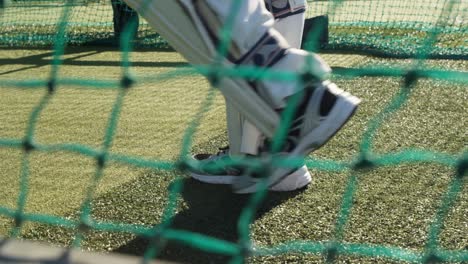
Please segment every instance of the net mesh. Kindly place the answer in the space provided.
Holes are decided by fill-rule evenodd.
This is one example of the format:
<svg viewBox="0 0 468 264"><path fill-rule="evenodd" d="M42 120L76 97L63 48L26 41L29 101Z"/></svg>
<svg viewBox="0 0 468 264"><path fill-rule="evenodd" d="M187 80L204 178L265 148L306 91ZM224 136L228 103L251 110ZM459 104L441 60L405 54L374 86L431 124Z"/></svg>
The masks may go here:
<svg viewBox="0 0 468 264"><path fill-rule="evenodd" d="M433 57L442 58L465 58L468 53L467 11L468 3L462 0L449 2L442 0L437 1L429 0L404 1L400 0L370 1L361 1L310 1L307 16L311 18L323 15L327 15L330 22L329 26L330 36L329 43L322 48L332 50L349 50L404 57L415 56L436 25L438 31L437 38L425 53ZM50 0L16 0L10 2L9 7L0 20L0 46L32 47L47 46L53 45L55 37L56 25L59 21L61 12L67 2ZM86 43L101 44L116 43L114 36L113 19L113 12L110 0L78 0L69 5L70 11L67 28L64 33L67 44L81 45ZM138 32L134 45L142 47L161 48L170 48L166 41L159 36L142 18L139 22Z"/></svg>
<svg viewBox="0 0 468 264"><path fill-rule="evenodd" d="M333 45L354 45L363 41L365 46L374 47L381 45L386 48L394 41L408 42L409 51L397 51L413 53L420 58L409 68L341 68L334 71L338 75L353 78L368 76L390 76L402 79L400 90L384 108L368 122L361 142L359 152L354 159L347 162L313 159L306 161L309 167L331 172L349 172L335 226L333 237L326 241L296 241L270 247L252 247L249 226L259 205L267 193L267 186L265 180L243 209L238 222L239 241L235 243L196 233L171 228L171 221L177 206L177 198L183 187L183 181L177 179L169 190L169 201L163 215L161 224L154 227L96 220L92 216L92 202L105 168L110 161L140 167L171 171L204 164L194 163L186 158L192 143L192 138L203 116L213 99L213 92L209 93L204 103L185 132L179 160L175 162L142 159L131 155L116 154L109 151L112 144L126 92L137 82L128 75L130 45L122 47L123 52L122 61L123 70L121 79L114 82L95 80L62 78L59 74L65 43L75 41L70 32L78 32L77 43L87 38L83 36L95 28L111 28L109 18L84 25L76 21L76 11L91 8L92 12L110 13L110 9L100 2L84 1L69 1L66 5L57 1L18 1L4 11L2 31L2 41L13 43L20 41L46 43L51 40L54 45L54 53L50 76L47 80L0 80L0 87L38 89L47 91L30 114L24 138L0 138L0 148L22 149L20 173L20 189L15 210L1 205L0 214L13 220L14 224L10 235L14 237L20 234L26 221L64 227L75 231L73 246L80 246L84 235L88 230L130 233L151 239L144 256L145 261L157 255L159 243L164 240L172 240L204 251L232 256L232 263L242 262L249 256L276 255L291 252L322 254L329 262L341 255L349 255L386 258L401 261L429 263L442 261L455 262L468 262L468 250L449 250L439 246L439 236L450 209L462 191L468 166L468 152L454 155L424 150L406 150L394 153L377 154L372 152L376 131L407 101L414 85L420 78L427 78L468 84L468 76L465 72L428 69L422 67L424 59L436 52L465 56L466 52L463 18L466 12L465 2L452 0L441 3L424 2L416 15L408 12L416 9L404 7L410 3L391 1L314 1L312 6L320 6L320 13L328 14L337 31ZM404 163L422 163L439 164L453 169L453 174L429 229L426 245L422 252L390 246L350 243L342 241L346 224L349 220L360 172L385 166L394 166ZM110 89L118 91L106 128L103 144L98 148L74 143L52 144L35 143L34 137L39 117L54 96L58 85L64 88L71 85L95 89ZM35 152L60 152L74 153L95 159L96 165L94 176L88 187L77 220L51 215L26 213L25 206L29 190L30 172L30 155ZM289 80L303 77L298 74L271 74L251 69L220 69L219 64L215 66L225 77ZM175 70L160 78L170 78L198 72L208 76L213 73L211 66L194 66L194 68ZM225 29L226 33L218 52L223 55L230 36L229 22ZM282 125L272 145L280 145L283 140L282 135L287 126ZM271 160L258 166L284 165L285 161ZM388 30L396 27L403 36L386 36ZM340 29L344 32L349 30L352 36L341 42ZM369 31L377 27L387 44ZM387 10L396 7L396 18L386 17ZM27 27L32 25L41 29L29 35ZM360 34L373 35L368 43ZM424 15L419 12L427 7L428 14ZM284 120L290 120L293 116L285 114ZM449 39L451 44L445 46L444 41ZM359 10L363 13L351 12L346 10ZM37 16L42 17L39 21L50 21L38 23ZM419 32L414 34L414 28L419 28ZM404 33L411 31L414 36ZM59 13L50 9L60 9ZM373 40L380 44L370 44ZM287 160L292 163L301 161ZM353 31L356 24L358 29Z"/></svg>
<svg viewBox="0 0 468 264"><path fill-rule="evenodd" d="M445 1L418 0L412 1L385 0L387 1L315 1L311 3L310 15L329 14L333 10L330 16L331 30L330 39L330 49L350 49L358 51L365 50L394 56L398 55L409 56L417 54L417 50L436 27L438 37L431 46L426 47L431 49L425 52L434 56L450 55L455 56L465 56L467 52L466 35L466 22L467 3L463 1L453 1L449 4ZM338 7L332 7L340 2Z"/></svg>

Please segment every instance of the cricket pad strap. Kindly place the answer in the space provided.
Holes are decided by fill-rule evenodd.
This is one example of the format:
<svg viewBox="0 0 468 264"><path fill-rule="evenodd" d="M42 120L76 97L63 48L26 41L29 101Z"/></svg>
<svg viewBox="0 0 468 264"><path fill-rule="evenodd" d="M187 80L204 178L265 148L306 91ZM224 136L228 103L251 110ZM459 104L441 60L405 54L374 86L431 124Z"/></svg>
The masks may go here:
<svg viewBox="0 0 468 264"><path fill-rule="evenodd" d="M306 11L306 1L304 0L265 0L266 9L271 12L275 19L279 19L284 18L298 14L303 13Z"/></svg>

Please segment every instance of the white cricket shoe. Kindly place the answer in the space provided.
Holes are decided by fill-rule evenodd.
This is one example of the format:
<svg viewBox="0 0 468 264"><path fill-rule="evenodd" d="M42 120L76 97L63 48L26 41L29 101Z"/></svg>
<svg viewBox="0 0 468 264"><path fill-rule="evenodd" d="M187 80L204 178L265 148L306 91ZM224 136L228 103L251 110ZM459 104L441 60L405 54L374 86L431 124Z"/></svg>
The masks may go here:
<svg viewBox="0 0 468 264"><path fill-rule="evenodd" d="M220 169L216 170L204 171L202 168L198 171L192 169L189 173L192 178L205 183L216 184L234 184L242 176L246 169L225 164ZM311 182L311 176L306 166L305 165L297 169L291 171L275 184L269 186L269 190L282 192L283 191L293 191L304 187ZM203 161L207 165L212 162L221 165L224 163L229 163L230 159L228 147L220 148L220 151L216 154L197 154L192 157L198 161ZM255 189L249 189L250 191L246 191L242 193L245 193L255 192Z"/></svg>
<svg viewBox="0 0 468 264"><path fill-rule="evenodd" d="M326 81L307 85L302 92L302 100L299 104L292 124L288 132L287 142L281 152L291 157L303 158L313 151L319 148L323 145L339 131L344 124L351 118L360 102L360 99L340 89L332 82ZM245 174L235 178L233 185L233 191L237 193L251 193L256 191L261 178ZM266 180L269 187L277 186L291 175L291 169L278 167Z"/></svg>

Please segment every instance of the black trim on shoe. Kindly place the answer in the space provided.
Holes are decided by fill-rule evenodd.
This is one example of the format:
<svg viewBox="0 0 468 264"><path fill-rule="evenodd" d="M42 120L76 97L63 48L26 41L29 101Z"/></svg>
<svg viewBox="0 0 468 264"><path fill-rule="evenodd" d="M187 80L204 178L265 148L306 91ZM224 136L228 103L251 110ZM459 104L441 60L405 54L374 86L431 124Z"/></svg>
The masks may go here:
<svg viewBox="0 0 468 264"><path fill-rule="evenodd" d="M333 94L327 89L326 89L323 94L320 106L320 115L323 116L327 116L333 107L336 102L337 98L337 96Z"/></svg>

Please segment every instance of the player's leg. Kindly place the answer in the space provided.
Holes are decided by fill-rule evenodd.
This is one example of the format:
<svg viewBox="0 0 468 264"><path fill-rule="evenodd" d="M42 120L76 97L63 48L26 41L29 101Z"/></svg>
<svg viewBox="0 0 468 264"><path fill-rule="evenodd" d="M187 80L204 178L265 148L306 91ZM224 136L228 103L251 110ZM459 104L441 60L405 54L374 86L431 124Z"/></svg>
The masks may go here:
<svg viewBox="0 0 468 264"><path fill-rule="evenodd" d="M113 11L113 22L114 36L117 40L118 39L120 38L120 34L122 30L120 27L120 15L119 0L111 0L111 3Z"/></svg>
<svg viewBox="0 0 468 264"><path fill-rule="evenodd" d="M156 1L140 0L126 0L129 5L136 10L178 51L190 62L194 64L211 64L216 56L216 48L217 36L227 16L231 13L229 9L235 1L201 1L179 0L160 0ZM252 0L241 2L238 14L233 30L235 35L243 36L240 38L234 38L230 46L230 58L222 61L223 65L233 65L260 40L272 40L276 42L274 46L278 46L278 42L283 42L281 37L275 31L265 37L266 33L271 27L273 21L266 10L258 6L260 2ZM227 98L248 118L254 121L261 131L271 137L279 121L279 116L252 88L247 81L241 79L221 78L218 83L218 87ZM211 23L206 23L207 18ZM256 19L250 19L251 15ZM246 19L250 22L245 24Z"/></svg>
<svg viewBox="0 0 468 264"><path fill-rule="evenodd" d="M171 45L185 56L191 63L202 64L212 63L216 55L216 44L219 40L217 36L226 20L233 11L231 7L238 5L229 54L222 64L229 66L255 66L261 68L271 68L278 71L300 72L306 71L315 77L304 82L300 78L292 82L268 80L249 82L240 79L222 78L218 80L219 87L225 96L250 122L254 123L265 136L271 138L279 125L279 113L284 109L293 95L297 95L301 97L294 119L294 128L290 129L288 135L288 146L283 150L291 155L301 157L324 144L349 119L360 100L330 84L319 81L328 73L329 68L318 56L296 49L290 49L287 43L277 31L272 29L273 21L262 2L255 0L237 2L233 0L208 0L204 1L174 0L158 1L128 0L129 4L143 15ZM251 192L255 190L259 179L245 175L234 186L236 192ZM267 180L269 186L275 185L290 173L290 169L277 168Z"/></svg>
<svg viewBox="0 0 468 264"><path fill-rule="evenodd" d="M218 34L227 18L232 12L231 8L236 1L230 0L219 1L213 0L198 1L184 0L161 0L157 1L141 0L125 0L131 7L136 10L177 50L193 64L211 64L216 56L216 46L219 39ZM271 15L260 0L250 0L240 2L233 29L232 39L229 51L229 56L222 62L226 65L258 66L264 68L270 67L274 64L277 70L294 71L301 71L304 67L305 57L309 56L313 63L307 70L319 78L328 74L330 69L318 56L297 50L288 50L289 46L282 36L272 28L274 21ZM279 82L273 81L257 82L255 87L244 79L222 78L218 84L220 90L232 103L268 137L272 137L279 120L279 116L275 110L282 108L286 105L286 98L297 92L298 82ZM295 65L291 69L290 64Z"/></svg>
<svg viewBox="0 0 468 264"><path fill-rule="evenodd" d="M305 14L307 3L305 0L288 1L286 0L265 0L265 5L267 9L273 16L275 21L272 27L280 33L292 48L300 48L304 26ZM233 149L231 153L236 154L245 154L258 155L258 152L260 145L264 138L260 131L252 124L234 107L227 106L227 119L230 145L240 143L240 147L238 149ZM238 127L242 128L239 131ZM230 128L233 128L231 132ZM235 113L230 113L232 111Z"/></svg>
<svg viewBox="0 0 468 264"><path fill-rule="evenodd" d="M134 27L128 30L131 30L131 34L132 40L136 36L138 29L139 20L138 13L131 8L122 0L111 0L111 3L113 11L113 19L114 37L119 40L121 35L128 25ZM133 20L134 25L129 24Z"/></svg>
<svg viewBox="0 0 468 264"><path fill-rule="evenodd" d="M220 149L221 151L215 154L211 155L203 153L194 155L197 160L214 160L222 159L227 155L258 155L261 148L262 143L265 139L261 132L250 122L234 107L226 99L227 125L228 129L229 149ZM306 1L296 1L294 6L287 1L277 0L265 0L265 5L275 19L273 27L284 37L291 47L298 48L300 47L302 39L306 7ZM311 182L311 176L306 166L304 165L291 173L277 184L269 187L270 190L277 191L289 191L298 189L303 187ZM228 167L216 173L210 172L193 171L189 174L194 178L205 183L224 184L232 184L236 178L240 171Z"/></svg>
<svg viewBox="0 0 468 264"><path fill-rule="evenodd" d="M126 27L132 27L129 30L131 31L130 35L132 39L136 38L138 32L139 22L139 17L137 12L130 7L124 3L122 3L122 8L121 6L122 12L121 25L121 29L126 30Z"/></svg>
<svg viewBox="0 0 468 264"><path fill-rule="evenodd" d="M299 48L301 44L304 25L306 6L307 4L305 0L296 0L292 6L288 1L278 0L265 0L266 7L273 16L275 20L273 26L285 39L292 48ZM259 130L252 124L227 100L226 105L228 135L231 154L244 154L257 155L260 145L264 138Z"/></svg>

